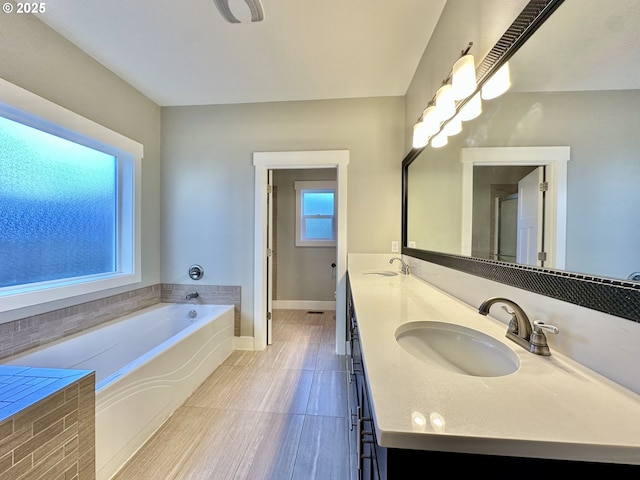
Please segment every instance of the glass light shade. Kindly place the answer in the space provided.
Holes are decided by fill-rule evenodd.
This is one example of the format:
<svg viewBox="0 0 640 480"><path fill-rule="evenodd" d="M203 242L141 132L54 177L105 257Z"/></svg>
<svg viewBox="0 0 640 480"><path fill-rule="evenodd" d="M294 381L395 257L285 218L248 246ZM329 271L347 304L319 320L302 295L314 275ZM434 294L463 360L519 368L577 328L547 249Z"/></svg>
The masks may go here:
<svg viewBox="0 0 640 480"><path fill-rule="evenodd" d="M425 125L425 129L428 136L432 136L439 131L440 123L440 119L435 105L431 105L425 109L422 116L422 121Z"/></svg>
<svg viewBox="0 0 640 480"><path fill-rule="evenodd" d="M423 122L425 121L420 121L414 125L413 136L413 148L421 148L426 146L429 140L430 136L427 131L428 126Z"/></svg>
<svg viewBox="0 0 640 480"><path fill-rule="evenodd" d="M440 148L445 146L448 142L448 138L444 131L442 131L439 133L431 139L431 146L434 148Z"/></svg>
<svg viewBox="0 0 640 480"><path fill-rule="evenodd" d="M463 56L454 64L452 74L452 86L453 96L455 100L461 100L466 98L474 92L477 87L474 59L473 55L468 54Z"/></svg>
<svg viewBox="0 0 640 480"><path fill-rule="evenodd" d="M508 63L506 63L482 86L482 99L488 100L496 98L506 92L511 85L510 76L510 72Z"/></svg>
<svg viewBox="0 0 640 480"><path fill-rule="evenodd" d="M471 98L461 109L459 113L460 120L465 121L469 121L478 117L482 112L482 101L480 93L478 93Z"/></svg>
<svg viewBox="0 0 640 480"><path fill-rule="evenodd" d="M462 131L462 123L459 115L454 116L445 126L443 130L444 133L447 137L456 135Z"/></svg>
<svg viewBox="0 0 640 480"><path fill-rule="evenodd" d="M455 102L453 95L451 84L446 84L441 86L436 93L435 102L437 115L442 122L452 117L456 113Z"/></svg>

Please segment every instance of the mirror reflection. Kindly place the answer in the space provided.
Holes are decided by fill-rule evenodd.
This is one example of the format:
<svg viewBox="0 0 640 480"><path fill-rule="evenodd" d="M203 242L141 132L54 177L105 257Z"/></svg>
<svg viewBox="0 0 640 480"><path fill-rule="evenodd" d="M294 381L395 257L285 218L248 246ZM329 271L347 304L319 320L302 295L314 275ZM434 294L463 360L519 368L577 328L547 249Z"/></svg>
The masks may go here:
<svg viewBox="0 0 640 480"><path fill-rule="evenodd" d="M409 165L407 177L407 247L543 267L612 278L640 280L640 209L637 205L640 180L640 73L637 44L640 40L640 3L636 0L619 0L603 9L599 0L566 0L509 61L512 85L509 91L498 98L483 102L481 116L464 124L462 132L450 138L446 146L436 149L429 146Z"/></svg>

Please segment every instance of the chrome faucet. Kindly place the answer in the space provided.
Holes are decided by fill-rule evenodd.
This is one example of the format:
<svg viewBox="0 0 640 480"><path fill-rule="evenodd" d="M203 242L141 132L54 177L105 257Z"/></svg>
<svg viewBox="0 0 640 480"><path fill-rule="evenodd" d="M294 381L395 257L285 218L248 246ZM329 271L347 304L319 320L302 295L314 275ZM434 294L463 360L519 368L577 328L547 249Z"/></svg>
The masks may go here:
<svg viewBox="0 0 640 480"><path fill-rule="evenodd" d="M186 300L190 300L196 298L200 297L199 296L198 292L194 292L196 291L189 293L186 296Z"/></svg>
<svg viewBox="0 0 640 480"><path fill-rule="evenodd" d="M401 272L402 274L407 275L410 273L410 267L399 257L394 257L389 260L390 265L391 264L396 260L398 260L402 263Z"/></svg>
<svg viewBox="0 0 640 480"><path fill-rule="evenodd" d="M500 297L494 297L486 300L479 306L478 311L481 314L486 316L489 312L490 307L495 303L503 303L511 307L513 311L509 311L506 307L502 307L512 316L506 335L506 337L520 345L532 353L547 356L551 354L543 330L556 334L560 331L558 328L552 325L548 325L539 321L534 321L533 325L526 314L519 305L508 299Z"/></svg>

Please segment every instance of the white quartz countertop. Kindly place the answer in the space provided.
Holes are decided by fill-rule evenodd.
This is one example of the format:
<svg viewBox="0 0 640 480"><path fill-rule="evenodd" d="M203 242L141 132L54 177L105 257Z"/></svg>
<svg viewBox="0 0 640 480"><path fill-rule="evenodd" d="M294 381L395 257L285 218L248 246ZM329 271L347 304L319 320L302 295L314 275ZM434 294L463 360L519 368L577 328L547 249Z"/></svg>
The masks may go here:
<svg viewBox="0 0 640 480"><path fill-rule="evenodd" d="M552 350L552 356L534 355L505 337L506 324L490 316L494 309L501 308L502 304L495 304L487 317L481 315L473 308L412 275L382 276L364 275L364 271L379 270L349 263L349 276L359 329L363 358L374 415L378 443L384 447L618 463L640 465L640 396ZM395 331L401 324L415 321L434 321L455 323L478 330L497 339L513 350L521 363L517 372L501 377L477 377L453 372L437 365L429 365L409 354L396 342ZM397 270L400 264L386 265L385 270ZM560 332L560 335L579 335L579 332Z"/></svg>

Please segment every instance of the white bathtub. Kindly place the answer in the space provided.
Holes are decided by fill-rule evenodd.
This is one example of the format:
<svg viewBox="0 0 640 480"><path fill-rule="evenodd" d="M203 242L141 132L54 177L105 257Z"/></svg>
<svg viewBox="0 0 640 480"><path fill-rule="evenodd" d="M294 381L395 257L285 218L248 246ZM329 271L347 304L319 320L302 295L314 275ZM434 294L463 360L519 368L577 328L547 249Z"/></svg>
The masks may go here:
<svg viewBox="0 0 640 480"><path fill-rule="evenodd" d="M233 306L174 304L164 304L150 307L86 331L7 359L1 363L23 366L96 370L96 466L97 480L109 480L188 397L226 358L233 350L234 321Z"/></svg>

